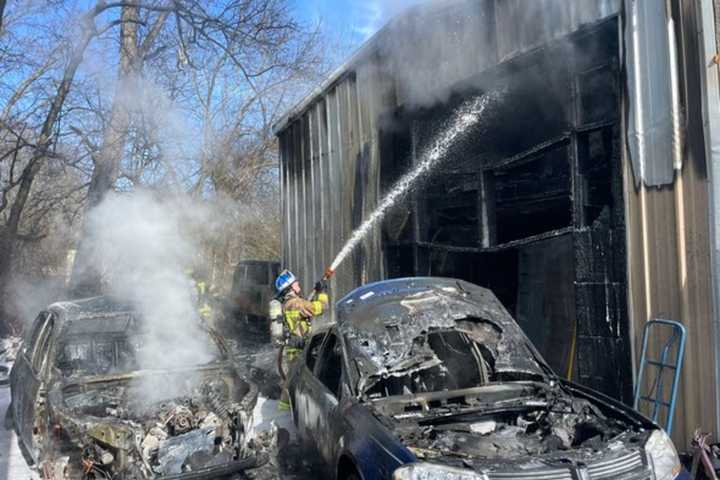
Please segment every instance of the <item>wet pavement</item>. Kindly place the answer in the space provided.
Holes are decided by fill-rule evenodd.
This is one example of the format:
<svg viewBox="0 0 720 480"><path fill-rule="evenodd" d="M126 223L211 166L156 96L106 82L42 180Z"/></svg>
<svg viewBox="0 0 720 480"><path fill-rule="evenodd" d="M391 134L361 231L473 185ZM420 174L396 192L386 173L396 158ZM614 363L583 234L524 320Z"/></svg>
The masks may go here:
<svg viewBox="0 0 720 480"><path fill-rule="evenodd" d="M278 437L285 437L286 443L282 448L272 448L268 463L262 467L248 472L238 478L253 480L268 480L273 479L296 480L314 480L322 478L308 461L306 453L302 451L298 444L296 432L290 413L278 409L278 399L280 395L279 383L280 379L276 372L277 349L269 345L258 348L246 348L226 339L236 363L247 368L252 366L252 377L259 387L261 392L253 413L254 422L253 435L258 436L268 435L272 432L283 431Z"/></svg>

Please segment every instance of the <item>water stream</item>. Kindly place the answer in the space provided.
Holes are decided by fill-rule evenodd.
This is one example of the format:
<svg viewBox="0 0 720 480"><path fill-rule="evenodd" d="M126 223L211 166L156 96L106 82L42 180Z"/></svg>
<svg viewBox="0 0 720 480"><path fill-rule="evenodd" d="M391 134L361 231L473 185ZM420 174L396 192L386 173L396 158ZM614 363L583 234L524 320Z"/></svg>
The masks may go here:
<svg viewBox="0 0 720 480"><path fill-rule="evenodd" d="M408 172L400 178L382 200L378 206L351 235L330 266L330 270L334 271L371 230L375 224L381 220L392 206L414 187L421 178L432 170L446 155L449 149L463 133L480 122L484 112L494 99L498 96L498 92L492 92L468 101L457 108L446 127L441 130L420 156L420 161Z"/></svg>

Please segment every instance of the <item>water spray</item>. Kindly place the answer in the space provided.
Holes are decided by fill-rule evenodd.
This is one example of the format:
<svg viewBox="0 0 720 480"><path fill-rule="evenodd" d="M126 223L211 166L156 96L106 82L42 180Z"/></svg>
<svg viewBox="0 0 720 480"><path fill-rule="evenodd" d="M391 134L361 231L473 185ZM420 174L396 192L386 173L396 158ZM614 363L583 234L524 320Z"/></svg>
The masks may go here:
<svg viewBox="0 0 720 480"><path fill-rule="evenodd" d="M490 104L502 92L496 91L468 101L462 104L456 111L444 130L438 135L433 143L422 153L420 162L411 170L400 178L374 211L363 222L352 234L325 272L322 282L327 281L333 276L338 267L368 233L374 225L382 219L390 208L411 189L415 186L418 180L434 168L446 155L449 149L467 129L479 123L485 110Z"/></svg>

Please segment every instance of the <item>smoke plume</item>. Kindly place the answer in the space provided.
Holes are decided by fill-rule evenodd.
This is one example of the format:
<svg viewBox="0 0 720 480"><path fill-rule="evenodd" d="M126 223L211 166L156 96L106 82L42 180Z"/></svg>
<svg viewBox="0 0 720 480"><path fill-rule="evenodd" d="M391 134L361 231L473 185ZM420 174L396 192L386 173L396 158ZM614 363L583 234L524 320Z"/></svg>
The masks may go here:
<svg viewBox="0 0 720 480"><path fill-rule="evenodd" d="M141 350L138 360L141 368L163 368L204 364L213 359L213 352L199 323L193 283L186 272L193 264L200 249L192 228L198 226L211 230L214 223L212 212L182 196L159 196L140 190L129 194L109 194L104 201L90 212L87 221L87 233L93 262L102 269L106 293L130 303L137 311L148 331L147 340Z"/></svg>

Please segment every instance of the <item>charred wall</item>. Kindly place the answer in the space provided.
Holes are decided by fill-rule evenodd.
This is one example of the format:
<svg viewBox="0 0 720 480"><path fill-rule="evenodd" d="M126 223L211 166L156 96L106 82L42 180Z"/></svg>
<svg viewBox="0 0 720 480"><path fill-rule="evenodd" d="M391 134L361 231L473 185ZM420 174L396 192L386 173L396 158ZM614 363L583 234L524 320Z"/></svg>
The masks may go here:
<svg viewBox="0 0 720 480"><path fill-rule="evenodd" d="M388 276L429 275L459 277L493 289L556 371L612 395L629 401L632 381L626 300L625 231L622 189L618 26L615 18L587 28L502 63L471 84L504 91L502 104L488 112L481 128L469 136L415 194L389 216L382 231ZM418 162L417 156L459 102L484 92L472 88L457 92L442 104L412 110L400 109L381 146L383 185L389 185L407 167L407 156Z"/></svg>

